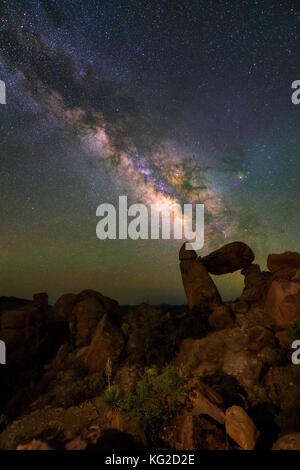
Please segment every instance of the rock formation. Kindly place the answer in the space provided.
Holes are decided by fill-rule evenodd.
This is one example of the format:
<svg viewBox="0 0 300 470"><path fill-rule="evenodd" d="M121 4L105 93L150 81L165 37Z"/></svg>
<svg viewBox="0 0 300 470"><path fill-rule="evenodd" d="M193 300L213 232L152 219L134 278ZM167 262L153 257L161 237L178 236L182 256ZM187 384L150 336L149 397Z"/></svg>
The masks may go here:
<svg viewBox="0 0 300 470"><path fill-rule="evenodd" d="M215 285L208 273L204 265L193 250L185 250L185 243L179 253L181 275L187 299L187 302L190 309L194 307L217 305L222 305L221 298Z"/></svg>
<svg viewBox="0 0 300 470"><path fill-rule="evenodd" d="M209 273L219 275L234 272L243 268L247 266L253 262L254 258L254 254L249 246L242 242L236 241L238 242L233 242L226 245L204 257L201 260L204 265Z"/></svg>
<svg viewBox="0 0 300 470"><path fill-rule="evenodd" d="M11 300L11 309L2 310L0 320L0 338L6 340L9 352L8 365L0 368L0 405L3 412L0 416L0 449L33 450L71 449L142 450L146 448L177 450L275 450L300 449L300 368L291 363L291 331L300 333L299 323L294 323L300 310L300 254L288 252L268 256L268 271L261 271L250 248L242 242L233 242L202 258L182 245L179 255L181 275L188 305L181 307L173 306L153 307L144 303L134 307L120 307L118 302L92 290L85 290L77 294L63 294L51 308L46 293L35 294L33 302ZM241 269L245 286L239 298L228 302L223 302L210 274L222 275Z"/></svg>

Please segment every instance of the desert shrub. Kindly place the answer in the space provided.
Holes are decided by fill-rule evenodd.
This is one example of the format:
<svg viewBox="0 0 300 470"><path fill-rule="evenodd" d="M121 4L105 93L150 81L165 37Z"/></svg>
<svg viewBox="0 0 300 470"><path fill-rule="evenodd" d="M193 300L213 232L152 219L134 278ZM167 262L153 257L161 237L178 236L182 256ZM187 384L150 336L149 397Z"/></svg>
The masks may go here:
<svg viewBox="0 0 300 470"><path fill-rule="evenodd" d="M142 304L130 314L129 319L132 331L129 342L129 346L137 360L149 366L155 364L161 367L170 361L175 352L175 341L172 334L174 329L174 326L169 316L163 314L161 310L146 304Z"/></svg>
<svg viewBox="0 0 300 470"><path fill-rule="evenodd" d="M102 400L104 407L112 410L115 411L121 408L123 402L124 396L124 392L116 386L113 385L106 388L102 395Z"/></svg>
<svg viewBox="0 0 300 470"><path fill-rule="evenodd" d="M206 336L211 329L208 320L208 316L209 310L205 307L202 308L198 307L194 307L193 309L188 311L186 316L183 317L180 323L181 338L187 338L185 337L194 338L200 338Z"/></svg>
<svg viewBox="0 0 300 470"><path fill-rule="evenodd" d="M122 404L122 408L129 413L137 426L141 428L150 436L155 436L160 429L173 417L179 412L180 405L179 400L183 393L184 380L178 375L173 367L167 366L160 373L158 368L155 366L147 369L137 384L134 392L126 394Z"/></svg>

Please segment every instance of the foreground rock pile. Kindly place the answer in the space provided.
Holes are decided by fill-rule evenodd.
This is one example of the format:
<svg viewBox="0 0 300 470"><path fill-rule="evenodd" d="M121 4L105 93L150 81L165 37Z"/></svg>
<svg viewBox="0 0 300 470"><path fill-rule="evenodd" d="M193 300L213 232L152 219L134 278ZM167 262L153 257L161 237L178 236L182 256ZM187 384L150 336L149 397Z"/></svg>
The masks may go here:
<svg viewBox="0 0 300 470"><path fill-rule="evenodd" d="M182 309L173 307L160 309L144 304L127 310L114 300L90 289L77 294L65 294L50 308L46 294L35 295L33 303L2 313L0 320L0 339L6 340L8 351L8 365L0 383L9 383L0 396L2 410L0 447L11 449L92 449L137 450L149 447L183 450L206 449L213 450L300 449L300 378L299 367L292 364L290 332L300 310L300 254L290 252L269 255L267 262L268 270L264 272L255 264L253 251L243 242L233 242L202 258L183 246L179 254L181 275L189 307ZM239 298L231 302L223 302L211 275L222 275L240 270L244 278L244 290ZM148 382L162 394L162 401L148 398L139 402L137 391L145 390ZM167 406L178 383L176 405L166 419L159 406ZM169 392L165 392L161 384L172 377L173 383ZM20 393L12 387L19 380L24 386L24 392ZM39 368L30 369L39 356ZM25 397L25 390L30 388L30 397Z"/></svg>

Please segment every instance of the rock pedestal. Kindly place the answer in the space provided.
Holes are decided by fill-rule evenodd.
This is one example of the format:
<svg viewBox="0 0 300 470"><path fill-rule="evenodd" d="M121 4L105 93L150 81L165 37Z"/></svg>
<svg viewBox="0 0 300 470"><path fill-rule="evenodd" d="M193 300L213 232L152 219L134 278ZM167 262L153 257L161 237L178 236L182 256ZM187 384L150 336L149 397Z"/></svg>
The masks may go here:
<svg viewBox="0 0 300 470"><path fill-rule="evenodd" d="M180 267L183 284L185 291L189 308L212 305L222 305L221 298L215 285L208 273L206 269L193 250L184 250L184 245L180 251Z"/></svg>

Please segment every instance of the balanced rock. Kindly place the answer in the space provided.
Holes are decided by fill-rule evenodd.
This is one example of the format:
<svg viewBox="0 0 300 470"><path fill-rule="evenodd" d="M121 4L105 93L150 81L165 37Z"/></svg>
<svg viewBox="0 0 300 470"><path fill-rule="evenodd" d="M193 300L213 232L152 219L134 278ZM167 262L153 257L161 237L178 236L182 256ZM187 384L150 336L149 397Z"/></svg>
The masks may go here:
<svg viewBox="0 0 300 470"><path fill-rule="evenodd" d="M226 410L225 419L225 424L226 432L242 449L247 450L253 450L256 444L259 433L252 419L248 415L244 409L239 406L232 406Z"/></svg>
<svg viewBox="0 0 300 470"><path fill-rule="evenodd" d="M180 263L180 267L183 284L185 291L189 308L197 307L211 304L218 305L222 305L221 298L215 285L208 273L205 267L199 259L188 259L184 258Z"/></svg>
<svg viewBox="0 0 300 470"><path fill-rule="evenodd" d="M219 275L233 272L241 269L253 262L254 258L254 254L250 247L244 243L237 241L238 242L233 242L223 246L219 249L202 258L201 260L203 264L206 268L209 273Z"/></svg>
<svg viewBox="0 0 300 470"><path fill-rule="evenodd" d="M268 268L272 273L280 270L284 268L293 268L297 269L300 268L300 253L288 251L280 254L271 254L268 256L267 263Z"/></svg>

